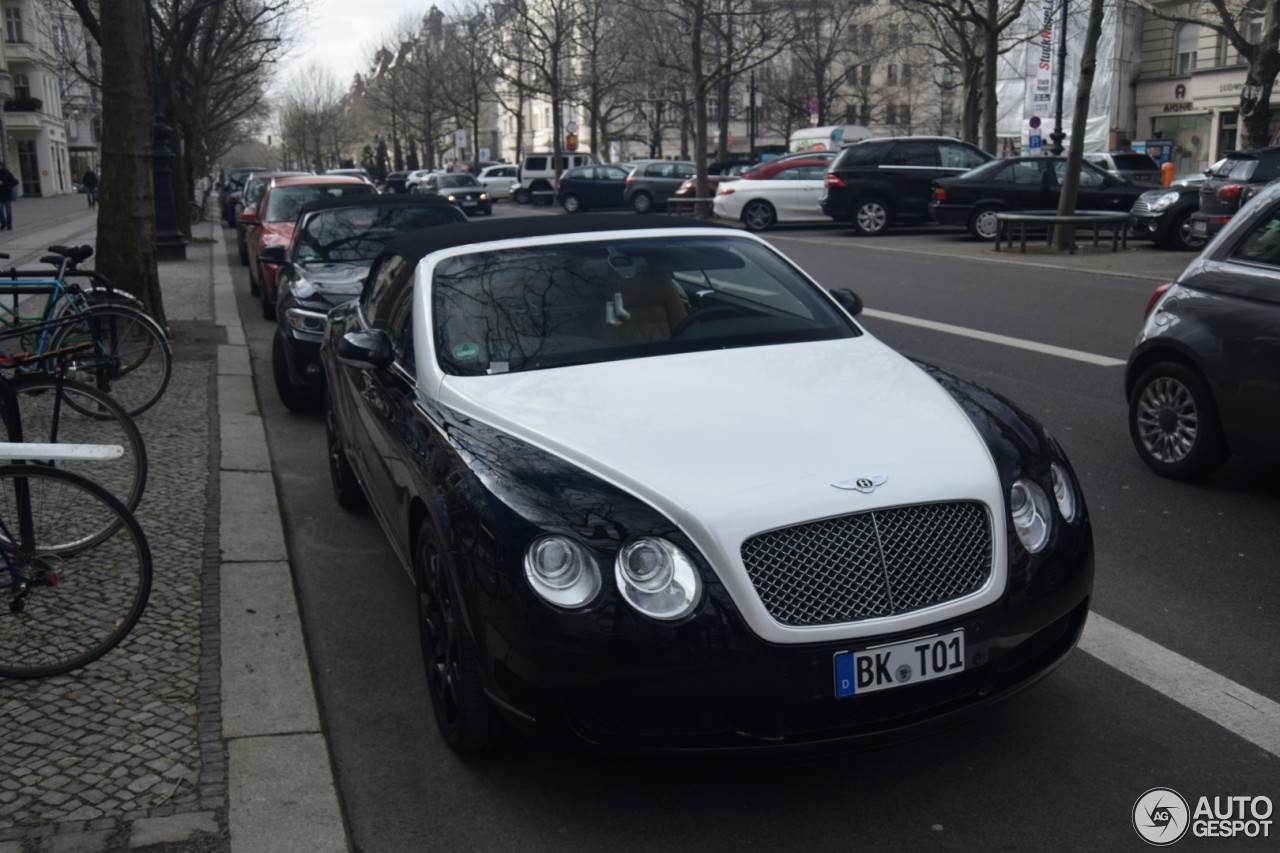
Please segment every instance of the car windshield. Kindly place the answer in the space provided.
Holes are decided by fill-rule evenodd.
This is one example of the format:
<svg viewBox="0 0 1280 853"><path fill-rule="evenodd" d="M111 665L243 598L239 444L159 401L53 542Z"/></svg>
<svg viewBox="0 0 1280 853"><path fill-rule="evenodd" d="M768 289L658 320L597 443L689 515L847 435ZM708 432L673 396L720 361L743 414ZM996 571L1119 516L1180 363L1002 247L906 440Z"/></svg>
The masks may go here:
<svg viewBox="0 0 1280 853"><path fill-rule="evenodd" d="M679 352L792 343L850 337L860 333L808 280L770 249L748 238L718 237L621 238L605 241L478 252L442 260L433 275L434 338L438 360L448 374L483 375L663 355Z"/></svg>
<svg viewBox="0 0 1280 853"><path fill-rule="evenodd" d="M1113 158L1116 168L1121 170L1140 171L1158 171L1159 167L1148 154L1114 154Z"/></svg>
<svg viewBox="0 0 1280 853"><path fill-rule="evenodd" d="M337 184L276 187L269 196L268 207L265 218L265 222L283 222L296 220L304 204L324 199L375 193L374 187L366 183L350 183L348 184Z"/></svg>
<svg viewBox="0 0 1280 853"><path fill-rule="evenodd" d="M1225 175L1234 180L1249 180L1257 167L1258 161L1252 158L1238 160L1231 164Z"/></svg>
<svg viewBox="0 0 1280 853"><path fill-rule="evenodd" d="M450 188L471 187L480 186L475 177L469 174L462 173L460 174L448 174L440 175L438 179L438 186L441 188Z"/></svg>
<svg viewBox="0 0 1280 853"><path fill-rule="evenodd" d="M464 216L451 205L421 205L346 207L317 212L308 219L297 239L296 259L301 262L323 263L332 262L369 261L376 257L387 241L407 231L466 220Z"/></svg>

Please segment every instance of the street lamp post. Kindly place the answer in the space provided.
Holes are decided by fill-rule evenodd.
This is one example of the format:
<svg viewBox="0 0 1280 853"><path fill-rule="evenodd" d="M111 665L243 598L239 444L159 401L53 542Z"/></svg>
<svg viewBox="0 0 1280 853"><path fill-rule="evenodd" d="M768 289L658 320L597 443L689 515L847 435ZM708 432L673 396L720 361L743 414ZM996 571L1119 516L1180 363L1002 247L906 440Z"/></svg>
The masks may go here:
<svg viewBox="0 0 1280 853"><path fill-rule="evenodd" d="M1067 0L1062 0L1062 6L1056 90L1055 123L1054 129L1050 135L1051 143L1051 153L1055 156L1060 156L1064 150L1063 142L1065 135L1062 126L1065 70L1067 53L1066 35L1067 36L1068 4Z"/></svg>

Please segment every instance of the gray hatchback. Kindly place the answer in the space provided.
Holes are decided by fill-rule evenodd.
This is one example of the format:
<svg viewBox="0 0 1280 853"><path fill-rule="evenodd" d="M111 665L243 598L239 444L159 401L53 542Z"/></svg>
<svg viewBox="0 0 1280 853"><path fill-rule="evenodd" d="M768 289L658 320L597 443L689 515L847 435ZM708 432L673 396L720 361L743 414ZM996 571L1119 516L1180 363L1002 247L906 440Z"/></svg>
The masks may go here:
<svg viewBox="0 0 1280 853"><path fill-rule="evenodd" d="M666 204L667 200L680 188L683 183L696 175L696 168L693 163L684 161L648 161L637 164L627 178L624 193L624 202L638 213L647 213Z"/></svg>
<svg viewBox="0 0 1280 853"><path fill-rule="evenodd" d="M1140 458L1158 474L1177 479L1194 480L1218 470L1232 454L1273 462L1280 461L1280 186L1279 182L1262 190L1233 218L1175 282L1158 287L1148 304L1144 323L1125 369L1125 391L1129 401L1129 431Z"/></svg>

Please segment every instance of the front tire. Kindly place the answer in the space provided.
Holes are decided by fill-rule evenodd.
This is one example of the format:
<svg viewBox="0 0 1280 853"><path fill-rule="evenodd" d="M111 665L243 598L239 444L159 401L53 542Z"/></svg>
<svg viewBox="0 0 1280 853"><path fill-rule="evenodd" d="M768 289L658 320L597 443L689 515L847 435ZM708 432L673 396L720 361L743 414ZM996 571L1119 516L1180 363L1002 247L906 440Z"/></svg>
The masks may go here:
<svg viewBox="0 0 1280 853"><path fill-rule="evenodd" d="M776 223L776 215L772 206L767 202L757 200L749 203L743 211L741 218L747 229L754 232L766 231Z"/></svg>
<svg viewBox="0 0 1280 853"><path fill-rule="evenodd" d="M1193 480L1201 478L1221 468L1229 456L1211 392L1199 374L1187 365L1176 361L1164 361L1152 365L1143 371L1135 385L1129 401L1129 425L1131 438L1140 458L1156 473L1172 479Z"/></svg>
<svg viewBox="0 0 1280 853"><path fill-rule="evenodd" d="M998 222L996 215L1001 212L1000 208L990 205L983 205L976 208L971 214L968 225L969 232L977 239L988 242L994 241L998 234Z"/></svg>
<svg viewBox="0 0 1280 853"><path fill-rule="evenodd" d="M1201 251L1209 240L1205 237L1194 235L1192 231L1192 215L1196 209L1188 209L1181 214L1171 225L1163 241L1165 246L1169 248L1190 251Z"/></svg>
<svg viewBox="0 0 1280 853"><path fill-rule="evenodd" d="M438 547L434 527L425 520L417 530L413 556L420 643L430 699L439 732L448 746L458 753L473 754L491 749L504 739L505 724L484 692L477 655L462 612L462 601Z"/></svg>
<svg viewBox="0 0 1280 853"><path fill-rule="evenodd" d="M576 195L570 194L564 197L562 201L562 206L566 213L574 214L579 212L583 209L579 199Z"/></svg>
<svg viewBox="0 0 1280 853"><path fill-rule="evenodd" d="M367 505L367 500L341 443L331 399L326 394L325 404L326 445L332 490L336 501L341 508L349 510L358 510Z"/></svg>
<svg viewBox="0 0 1280 853"><path fill-rule="evenodd" d="M308 388L297 386L292 380L287 359L283 332L277 326L272 345L272 361L273 377L278 397L284 406L291 411L303 411L313 409L319 401L315 392Z"/></svg>
<svg viewBox="0 0 1280 853"><path fill-rule="evenodd" d="M853 211L852 220L853 225L857 232L864 235L873 236L882 234L887 228L892 218L892 210L888 203L877 197L873 197L862 200L858 203Z"/></svg>

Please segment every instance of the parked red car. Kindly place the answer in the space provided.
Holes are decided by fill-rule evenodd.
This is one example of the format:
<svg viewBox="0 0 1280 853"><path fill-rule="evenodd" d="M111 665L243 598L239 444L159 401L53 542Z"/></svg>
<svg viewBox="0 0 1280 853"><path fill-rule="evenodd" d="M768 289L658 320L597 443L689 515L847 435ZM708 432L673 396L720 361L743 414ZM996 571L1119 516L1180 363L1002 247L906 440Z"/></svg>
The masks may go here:
<svg viewBox="0 0 1280 853"><path fill-rule="evenodd" d="M276 264L259 261L261 250L269 246L286 246L290 244L300 211L305 204L323 199L363 194L376 194L376 189L367 180L347 175L304 176L278 179L268 186L255 211L246 210L241 215L243 221L254 226L248 246L251 291L260 297L264 319L275 319L276 287Z"/></svg>

